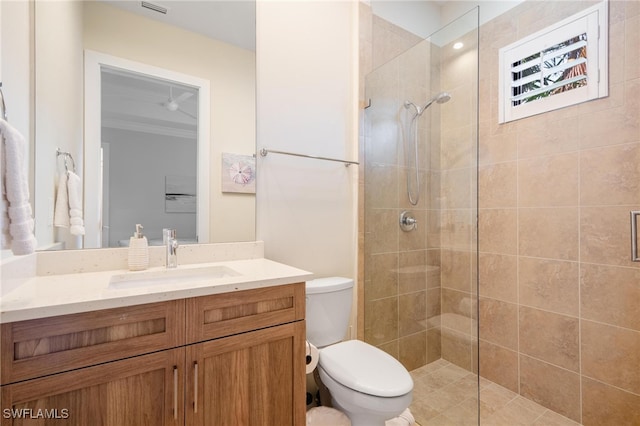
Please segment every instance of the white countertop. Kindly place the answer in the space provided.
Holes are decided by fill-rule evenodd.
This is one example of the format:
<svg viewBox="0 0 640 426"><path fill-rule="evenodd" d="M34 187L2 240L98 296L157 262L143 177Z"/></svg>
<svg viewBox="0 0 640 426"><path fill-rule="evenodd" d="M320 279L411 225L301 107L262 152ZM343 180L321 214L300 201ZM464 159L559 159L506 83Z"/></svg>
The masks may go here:
<svg viewBox="0 0 640 426"><path fill-rule="evenodd" d="M179 280L154 284L115 285L110 283L112 276L123 274L137 274L123 269L104 271L35 276L28 278L2 295L0 302L0 323L4 323L39 318L149 303L273 286L301 282L311 279L313 275L309 272L263 258L249 259L179 265L177 269L182 270L218 266L226 266L239 274L235 276L190 280L181 283ZM149 268L145 272L165 271L163 266Z"/></svg>

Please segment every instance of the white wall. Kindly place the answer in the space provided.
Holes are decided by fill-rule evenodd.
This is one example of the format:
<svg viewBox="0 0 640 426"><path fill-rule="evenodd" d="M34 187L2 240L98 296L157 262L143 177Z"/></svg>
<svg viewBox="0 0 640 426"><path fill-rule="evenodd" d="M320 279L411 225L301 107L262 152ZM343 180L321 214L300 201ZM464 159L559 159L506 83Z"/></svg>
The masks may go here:
<svg viewBox="0 0 640 426"><path fill-rule="evenodd" d="M81 244L80 238L72 236L66 228L53 228L53 217L56 181L57 177L64 169L62 157L56 158L56 148L72 153L78 175L83 177L83 87L82 24L83 2L38 2L35 11L35 49L37 60L35 64L36 94L35 111L38 157L35 170L35 203L36 235L40 247L46 246L56 241L64 241L66 248L78 248Z"/></svg>
<svg viewBox="0 0 640 426"><path fill-rule="evenodd" d="M258 124L258 147L345 159L357 159L357 1L309 1L259 1L257 6ZM357 192L358 169L331 162L272 154L258 159L257 190L257 238L265 242L265 256L315 273L317 277L339 275L356 278Z"/></svg>

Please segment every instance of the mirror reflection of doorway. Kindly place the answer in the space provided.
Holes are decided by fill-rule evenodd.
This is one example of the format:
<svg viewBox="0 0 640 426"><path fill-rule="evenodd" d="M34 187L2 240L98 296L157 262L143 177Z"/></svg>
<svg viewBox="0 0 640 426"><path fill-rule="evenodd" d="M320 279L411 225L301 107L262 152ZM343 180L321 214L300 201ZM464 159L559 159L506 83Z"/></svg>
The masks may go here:
<svg viewBox="0 0 640 426"><path fill-rule="evenodd" d="M209 81L87 50L85 54L85 77L86 133L85 137L86 193L91 192L93 196L85 198L86 248L127 246L138 222L144 226L143 232L151 244L162 244L162 228L176 229L180 241L184 243L208 242L209 170L205 165L209 158ZM86 201L97 198L100 203Z"/></svg>
<svg viewBox="0 0 640 426"><path fill-rule="evenodd" d="M144 224L144 232L151 244L162 243L162 228L175 229L183 242L196 242L196 210L197 134L198 94L195 88L177 83L103 66L101 70L101 103L102 127L101 131L103 195L102 210L103 247L127 246L136 223Z"/></svg>

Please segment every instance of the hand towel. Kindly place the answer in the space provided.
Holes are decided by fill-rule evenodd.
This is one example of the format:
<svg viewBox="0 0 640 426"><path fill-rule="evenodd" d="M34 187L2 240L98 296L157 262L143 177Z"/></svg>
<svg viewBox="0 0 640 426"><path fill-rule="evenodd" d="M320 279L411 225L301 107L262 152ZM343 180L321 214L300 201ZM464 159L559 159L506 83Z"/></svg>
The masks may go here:
<svg viewBox="0 0 640 426"><path fill-rule="evenodd" d="M54 226L59 227L68 228L70 225L70 212L67 183L68 179L67 173L63 173L59 175L54 213Z"/></svg>
<svg viewBox="0 0 640 426"><path fill-rule="evenodd" d="M67 187L69 203L70 231L72 235L85 235L85 230L83 221L82 200L82 182L80 178L76 173L70 171L67 173L68 177Z"/></svg>
<svg viewBox="0 0 640 426"><path fill-rule="evenodd" d="M28 148L27 144L22 135L5 120L0 118L0 133L3 139L2 168L1 176L3 183L3 198L6 198L7 204L3 203L3 207L7 205L9 237L6 242L3 234L2 243L8 243L2 248L9 248L9 242L13 253L17 255L26 255L34 252L37 244L33 231L34 225L31 206L29 202L29 194L27 173L24 166ZM3 232L6 227L6 216L3 211L0 218L3 222L2 226Z"/></svg>
<svg viewBox="0 0 640 426"><path fill-rule="evenodd" d="M5 143L0 139L0 187L1 191L0 204L0 226L1 230L0 237L0 249L9 249L11 246L11 236L9 233L9 228L10 220L8 214L9 204L6 193L5 184L4 172L6 169L5 160L6 156L5 151Z"/></svg>

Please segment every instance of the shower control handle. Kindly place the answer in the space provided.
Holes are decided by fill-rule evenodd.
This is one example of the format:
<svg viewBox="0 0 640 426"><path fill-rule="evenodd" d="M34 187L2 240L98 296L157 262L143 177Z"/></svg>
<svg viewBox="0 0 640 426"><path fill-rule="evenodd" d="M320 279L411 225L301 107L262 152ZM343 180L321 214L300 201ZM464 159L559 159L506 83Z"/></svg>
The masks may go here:
<svg viewBox="0 0 640 426"><path fill-rule="evenodd" d="M408 232L417 229L417 221L411 212L407 211L403 211L400 216L400 226L403 231Z"/></svg>

